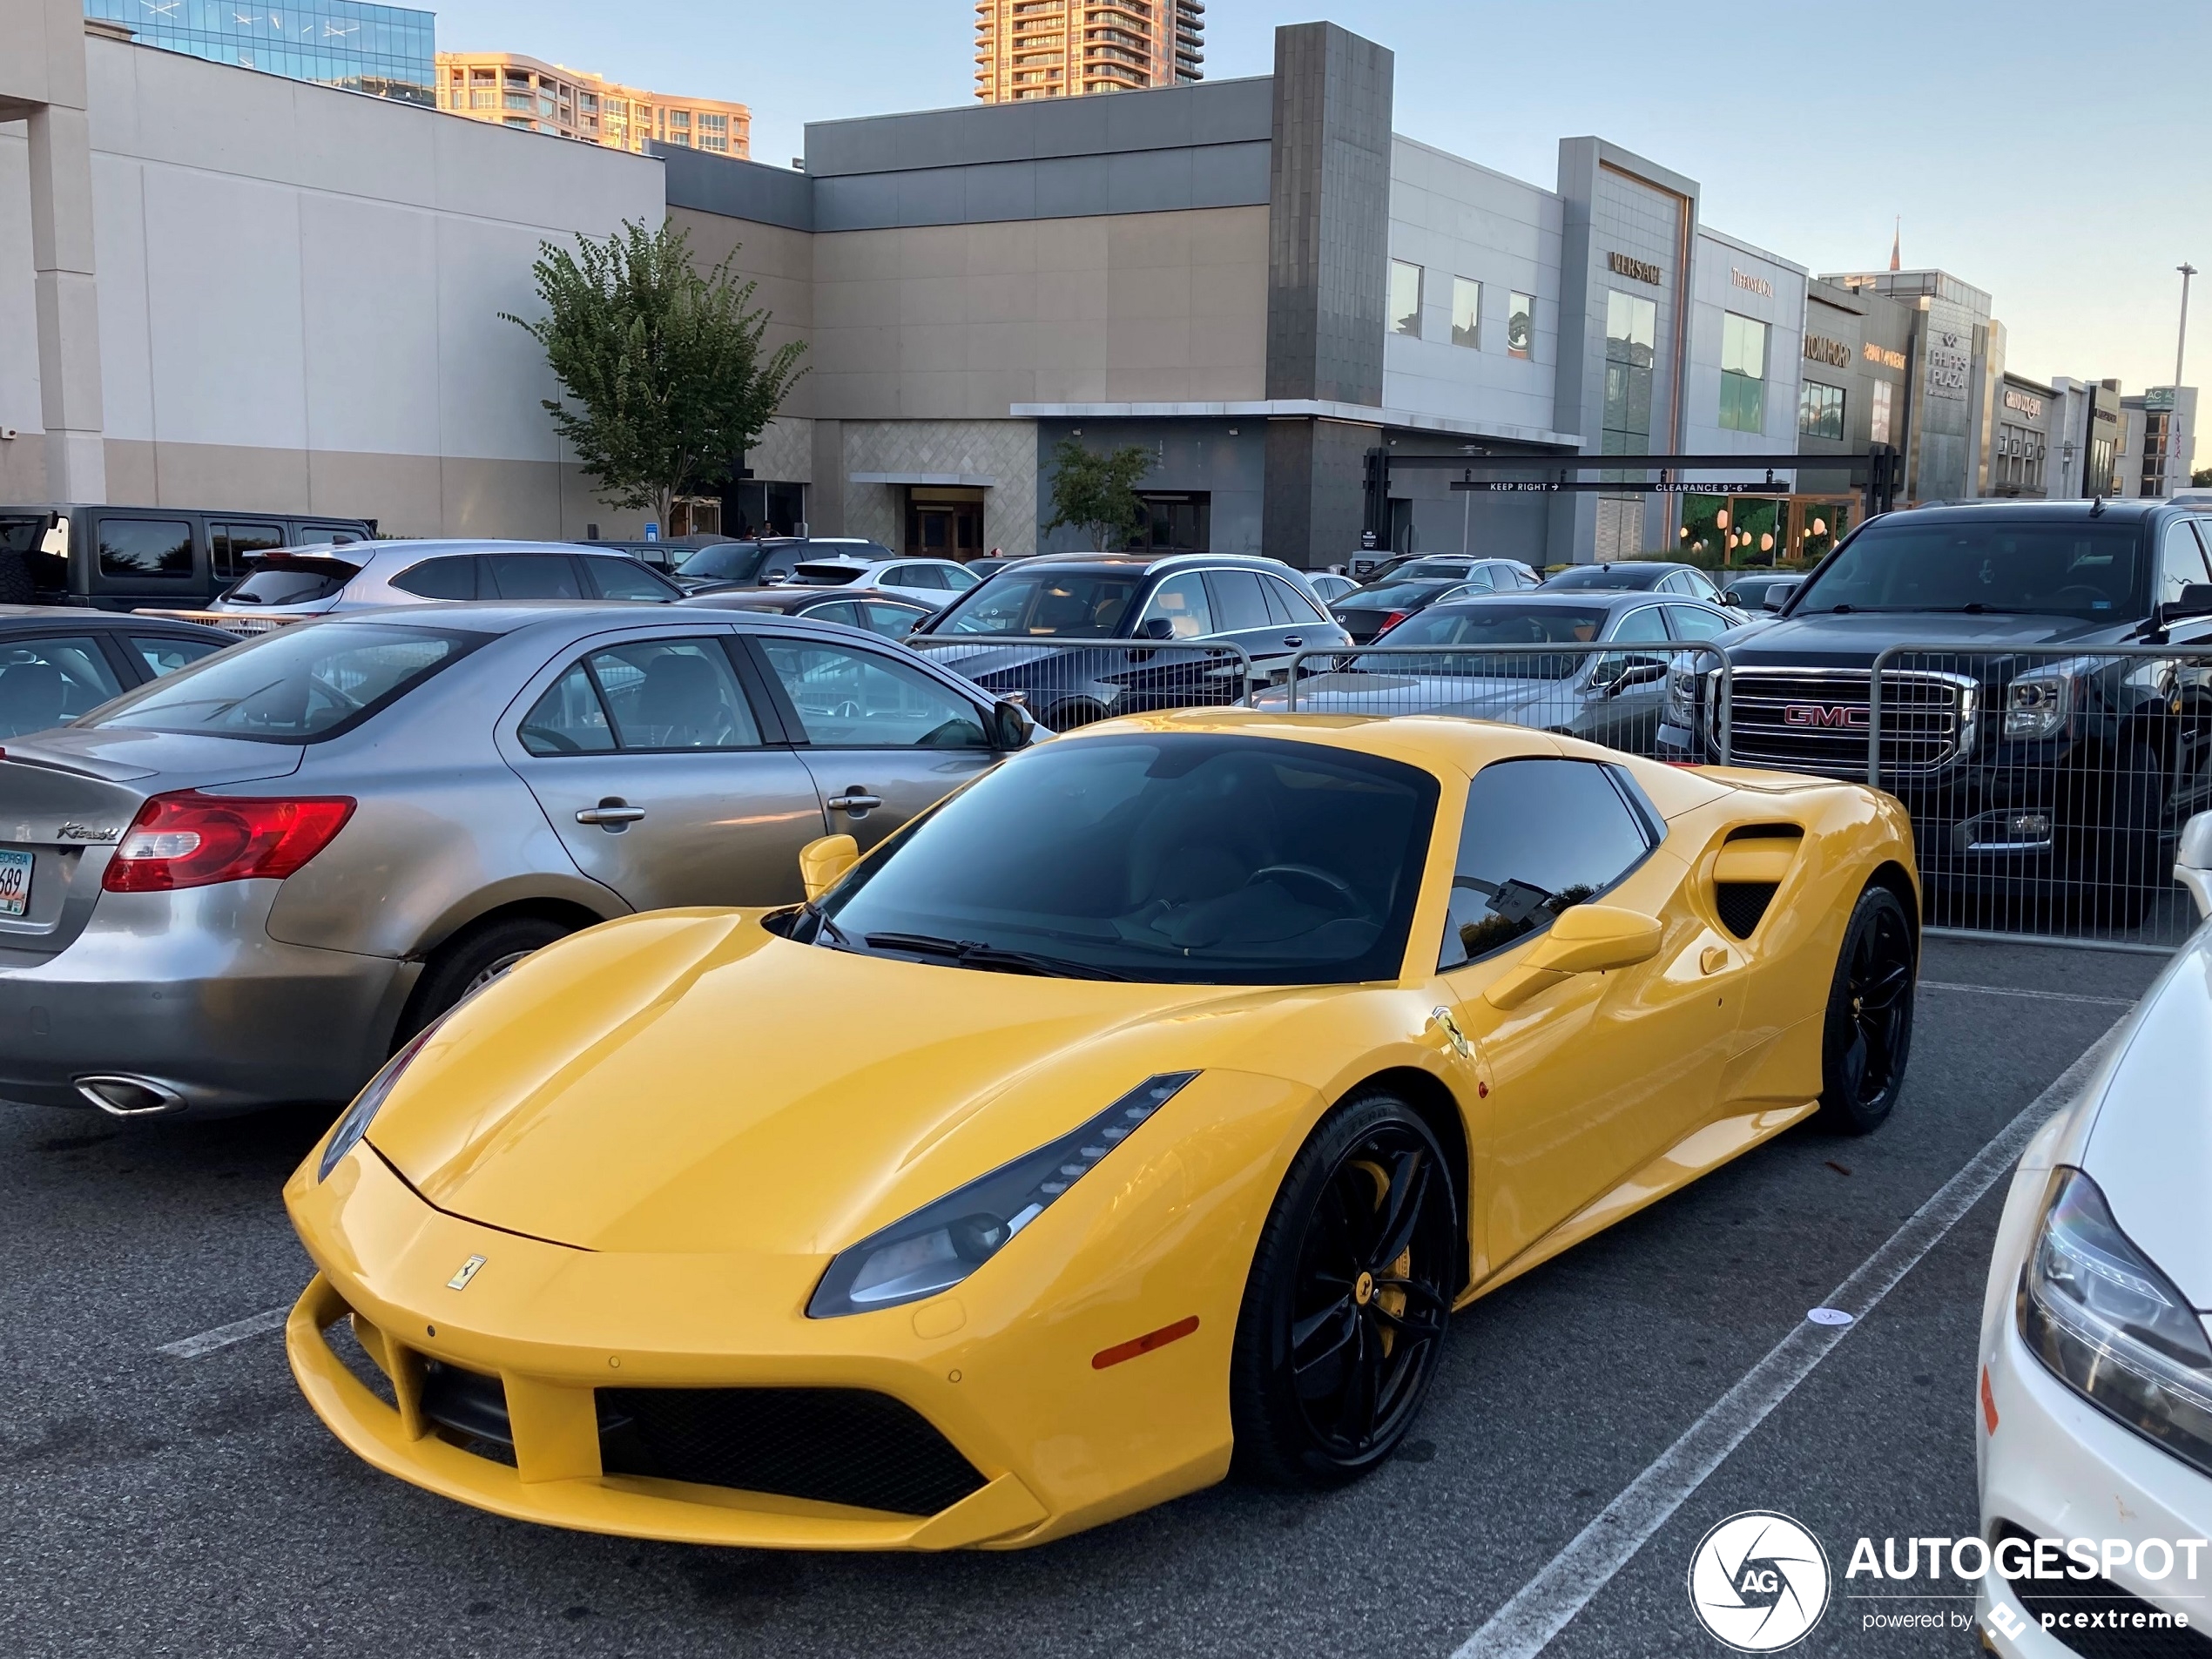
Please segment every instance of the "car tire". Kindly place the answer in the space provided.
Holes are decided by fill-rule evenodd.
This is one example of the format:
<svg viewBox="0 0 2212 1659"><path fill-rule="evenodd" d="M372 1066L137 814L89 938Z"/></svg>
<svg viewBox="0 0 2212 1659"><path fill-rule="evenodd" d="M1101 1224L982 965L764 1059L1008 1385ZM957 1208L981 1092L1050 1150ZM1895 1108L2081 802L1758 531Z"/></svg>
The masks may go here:
<svg viewBox="0 0 2212 1659"><path fill-rule="evenodd" d="M1917 964L1913 931L1905 904L1886 887L1873 884L1862 892L1844 931L1824 1015L1819 1123L1832 1132L1863 1136L1879 1127L1893 1109L1909 1059Z"/></svg>
<svg viewBox="0 0 2212 1659"><path fill-rule="evenodd" d="M1325 1488L1359 1478L1390 1456L1417 1418L1446 1337L1460 1264L1453 1173L1426 1123L1398 1096L1377 1090L1352 1097L1323 1119L1290 1166L1263 1229L1245 1289L1231 1356L1231 1403L1237 1472L1268 1484ZM1379 1253L1403 1242L1394 1258Z"/></svg>
<svg viewBox="0 0 2212 1659"><path fill-rule="evenodd" d="M1075 698L1055 704L1048 710L1042 723L1055 733L1065 732L1109 718L1109 711L1101 704L1090 698Z"/></svg>
<svg viewBox="0 0 2212 1659"><path fill-rule="evenodd" d="M496 919L465 930L431 954L394 1035L395 1049L478 988L507 971L525 957L577 930L572 926L546 915L522 915Z"/></svg>

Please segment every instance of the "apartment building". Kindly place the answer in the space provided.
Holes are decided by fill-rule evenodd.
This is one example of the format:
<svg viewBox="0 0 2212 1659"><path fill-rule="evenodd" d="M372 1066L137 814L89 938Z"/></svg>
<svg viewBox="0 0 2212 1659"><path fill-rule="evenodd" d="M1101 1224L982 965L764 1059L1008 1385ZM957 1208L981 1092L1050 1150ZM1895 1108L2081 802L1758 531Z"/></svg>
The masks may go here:
<svg viewBox="0 0 2212 1659"><path fill-rule="evenodd" d="M200 3L180 6L172 0L83 0L85 18L114 25L137 44L300 81L423 105L433 103L434 12L423 10L348 0L306 0L254 10Z"/></svg>
<svg viewBox="0 0 2212 1659"><path fill-rule="evenodd" d="M976 97L989 103L1173 86L1203 79L1204 0L979 0L975 6Z"/></svg>
<svg viewBox="0 0 2212 1659"><path fill-rule="evenodd" d="M518 54L438 52L435 64L436 107L470 118L641 153L650 142L742 158L750 154L750 110L743 104L659 93L613 82L594 73L575 71Z"/></svg>

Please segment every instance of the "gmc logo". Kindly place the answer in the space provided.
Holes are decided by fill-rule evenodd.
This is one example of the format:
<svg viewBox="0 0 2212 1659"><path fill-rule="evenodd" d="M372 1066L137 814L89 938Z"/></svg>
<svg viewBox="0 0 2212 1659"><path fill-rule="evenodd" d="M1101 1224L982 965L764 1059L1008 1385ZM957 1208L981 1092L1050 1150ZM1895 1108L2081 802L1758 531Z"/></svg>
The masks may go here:
<svg viewBox="0 0 2212 1659"><path fill-rule="evenodd" d="M1784 705L1783 717L1785 725L1804 727L1826 727L1864 730L1869 727L1869 715L1866 708L1854 705L1791 704Z"/></svg>

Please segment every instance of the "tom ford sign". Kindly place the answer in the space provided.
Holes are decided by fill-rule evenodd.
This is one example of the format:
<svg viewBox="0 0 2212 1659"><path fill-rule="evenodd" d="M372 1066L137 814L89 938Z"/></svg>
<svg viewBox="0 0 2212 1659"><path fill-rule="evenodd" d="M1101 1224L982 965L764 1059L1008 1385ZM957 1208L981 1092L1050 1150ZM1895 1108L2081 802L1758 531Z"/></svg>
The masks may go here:
<svg viewBox="0 0 2212 1659"><path fill-rule="evenodd" d="M1853 361L1854 354L1851 347L1844 343L1808 333L1804 338L1803 354L1805 360L1837 368L1848 368Z"/></svg>
<svg viewBox="0 0 2212 1659"><path fill-rule="evenodd" d="M1657 264L1641 260L1619 252L1609 252L1608 257L1608 268L1615 273L1655 286L1662 283L1662 271Z"/></svg>

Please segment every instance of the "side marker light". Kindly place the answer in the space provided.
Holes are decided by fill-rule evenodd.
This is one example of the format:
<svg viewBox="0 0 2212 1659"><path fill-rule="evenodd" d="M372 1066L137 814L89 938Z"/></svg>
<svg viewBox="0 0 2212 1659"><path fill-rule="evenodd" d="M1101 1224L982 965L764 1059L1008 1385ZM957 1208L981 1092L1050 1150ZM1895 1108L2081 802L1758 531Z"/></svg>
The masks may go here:
<svg viewBox="0 0 2212 1659"><path fill-rule="evenodd" d="M1199 1327L1198 1316L1193 1315L1128 1341L1105 1349L1094 1355L1091 1363L1094 1369L1103 1370L1150 1352L1194 1333Z"/></svg>

